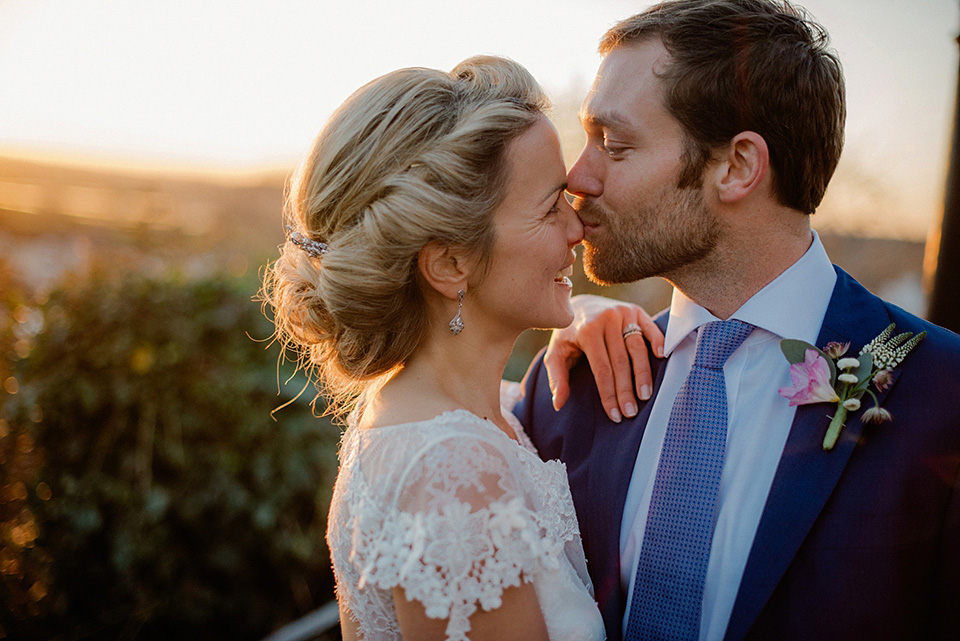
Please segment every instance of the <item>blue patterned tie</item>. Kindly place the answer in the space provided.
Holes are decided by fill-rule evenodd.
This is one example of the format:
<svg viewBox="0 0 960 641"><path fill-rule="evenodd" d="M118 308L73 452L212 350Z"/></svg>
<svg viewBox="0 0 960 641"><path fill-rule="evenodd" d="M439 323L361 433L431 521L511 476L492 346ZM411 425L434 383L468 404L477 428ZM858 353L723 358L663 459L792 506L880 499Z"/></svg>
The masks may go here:
<svg viewBox="0 0 960 641"><path fill-rule="evenodd" d="M696 641L699 636L703 590L715 522L715 511L725 453L727 418L726 388L723 367L728 358L750 334L755 326L736 320L710 322L700 328L693 367L677 395L670 413L652 494L635 582L625 641Z"/></svg>

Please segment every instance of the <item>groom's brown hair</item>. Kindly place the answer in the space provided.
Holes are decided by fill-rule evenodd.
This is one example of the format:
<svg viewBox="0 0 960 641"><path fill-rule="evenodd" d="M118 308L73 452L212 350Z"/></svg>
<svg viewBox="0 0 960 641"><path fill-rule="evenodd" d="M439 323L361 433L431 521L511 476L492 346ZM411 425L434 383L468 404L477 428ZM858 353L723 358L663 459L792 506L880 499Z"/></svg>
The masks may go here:
<svg viewBox="0 0 960 641"><path fill-rule="evenodd" d="M827 48L829 35L800 8L785 1L761 0L676 0L660 3L612 27L602 38L599 49L604 55L613 49L660 37L671 59L659 75L664 84L665 107L681 124L685 132L684 164L678 187L698 186L713 149L724 146L740 131L754 131L763 137L769 149L775 192L783 205L812 214L821 201L842 151L845 114L845 93L841 65L835 54Z"/></svg>

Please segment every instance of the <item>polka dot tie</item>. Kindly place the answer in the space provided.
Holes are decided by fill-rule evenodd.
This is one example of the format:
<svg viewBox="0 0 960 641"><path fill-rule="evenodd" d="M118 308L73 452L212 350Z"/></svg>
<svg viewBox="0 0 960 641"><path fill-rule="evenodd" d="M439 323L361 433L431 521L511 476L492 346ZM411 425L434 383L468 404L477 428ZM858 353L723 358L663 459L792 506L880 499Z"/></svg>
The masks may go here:
<svg viewBox="0 0 960 641"><path fill-rule="evenodd" d="M727 402L723 366L728 358L750 334L755 326L736 320L710 322L700 328L693 367L677 395L669 417L659 464L655 479L634 587L625 641L696 641L699 636L703 590L713 533L716 506L725 452L727 421Z"/></svg>

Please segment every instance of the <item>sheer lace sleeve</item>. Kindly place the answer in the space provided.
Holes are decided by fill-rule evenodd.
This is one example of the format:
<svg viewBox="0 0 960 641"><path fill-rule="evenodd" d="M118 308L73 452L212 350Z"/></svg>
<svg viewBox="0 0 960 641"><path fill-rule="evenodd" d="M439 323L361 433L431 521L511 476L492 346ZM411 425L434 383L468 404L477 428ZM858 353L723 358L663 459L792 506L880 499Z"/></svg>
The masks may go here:
<svg viewBox="0 0 960 641"><path fill-rule="evenodd" d="M557 569L565 542L553 524L542 523L539 511L524 496L520 460L504 448L516 446L500 434L478 436L461 434L429 441L406 462L393 487L394 496L377 532L369 532L361 574L361 585L372 584L383 590L402 587L408 597L422 602L429 617L449 619L446 631L448 640L466 640L470 616L480 608L488 611L499 607L504 590L530 578L541 569Z"/></svg>

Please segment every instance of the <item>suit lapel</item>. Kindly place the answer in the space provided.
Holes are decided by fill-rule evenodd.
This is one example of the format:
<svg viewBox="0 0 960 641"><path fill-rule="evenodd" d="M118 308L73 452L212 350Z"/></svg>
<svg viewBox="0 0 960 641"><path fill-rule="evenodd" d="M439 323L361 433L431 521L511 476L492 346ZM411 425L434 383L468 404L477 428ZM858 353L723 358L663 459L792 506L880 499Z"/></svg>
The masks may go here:
<svg viewBox="0 0 960 641"><path fill-rule="evenodd" d="M659 391L663 378L665 359L651 358L651 366L654 377L654 384L651 398L640 406L637 416L617 424L606 421L596 431L594 446L591 456L590 496L604 497L616 511L617 523L622 515L623 506L636 457L653 403ZM667 314L657 318L657 323L665 333ZM619 548L619 527L615 536L606 535L616 539Z"/></svg>
<svg viewBox="0 0 960 641"><path fill-rule="evenodd" d="M798 407L754 540L725 637L727 641L743 639L766 604L834 489L860 437L864 426L860 418L863 409L849 415L836 446L830 452L822 449L823 437L834 410L834 405L819 403ZM857 355L861 347L878 335L891 322L888 312L880 299L870 293L838 267L838 277L817 342L819 348L831 341L851 342L850 355ZM864 409L872 404L867 396L864 400ZM886 394L877 395L881 403Z"/></svg>
<svg viewBox="0 0 960 641"><path fill-rule="evenodd" d="M659 391L664 375L666 359L651 358L651 367L654 379L652 395L648 401L641 402L637 416L615 425L603 416L595 432L594 445L590 453L590 471L587 496L595 497L598 510L589 520L588 526L595 540L604 542L597 549L604 556L590 560L597 570L595 587L610 640L619 639L624 606L620 580L620 534L624 504L639 447L653 403ZM661 330L665 333L668 315L665 311L655 319Z"/></svg>

